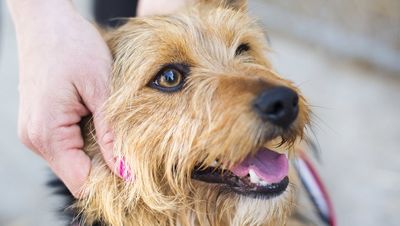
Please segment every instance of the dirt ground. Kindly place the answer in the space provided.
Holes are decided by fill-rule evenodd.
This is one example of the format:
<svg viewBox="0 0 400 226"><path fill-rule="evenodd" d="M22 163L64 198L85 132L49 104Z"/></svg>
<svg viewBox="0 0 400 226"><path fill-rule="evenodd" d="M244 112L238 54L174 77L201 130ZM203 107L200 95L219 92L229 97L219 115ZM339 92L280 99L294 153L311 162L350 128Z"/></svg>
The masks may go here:
<svg viewBox="0 0 400 226"><path fill-rule="evenodd" d="M321 150L322 163L319 168L333 198L340 225L353 225L374 226L379 225L392 226L399 225L400 197L400 86L400 76L394 76L344 60L339 56L331 55L318 48L272 31L269 34L273 51L269 53L279 73L295 81L309 99L317 116L314 123L315 136ZM18 72L15 36L9 16L2 1L0 41L0 164L0 226L51 226L62 225L54 214L60 200L50 195L50 191L44 185L50 174L45 162L21 145L17 137L16 127L18 100L17 82ZM262 13L262 8L252 9L256 15ZM87 9L87 5L80 8Z"/></svg>

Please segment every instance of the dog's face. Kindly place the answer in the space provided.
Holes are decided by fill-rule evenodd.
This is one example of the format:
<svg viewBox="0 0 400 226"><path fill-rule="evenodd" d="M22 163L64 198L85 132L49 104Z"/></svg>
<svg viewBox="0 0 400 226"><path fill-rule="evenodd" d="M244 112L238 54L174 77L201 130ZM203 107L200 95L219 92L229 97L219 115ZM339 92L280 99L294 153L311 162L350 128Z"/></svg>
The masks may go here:
<svg viewBox="0 0 400 226"><path fill-rule="evenodd" d="M288 171L288 160L285 154L270 150L280 144L287 152L301 135L308 120L308 110L304 99L292 84L275 73L265 55L266 49L265 38L261 30L245 12L243 1L230 1L227 5L201 4L173 15L134 19L110 34L107 40L113 53L114 61L111 95L107 105L107 113L115 131L115 147L118 155L124 156L134 175L134 180L125 184L120 196L126 196L122 205L133 211L145 212L136 209L146 209L154 215L163 216L171 220L193 224L210 223L214 225L228 224L233 225L280 223L289 211L290 197Z"/></svg>

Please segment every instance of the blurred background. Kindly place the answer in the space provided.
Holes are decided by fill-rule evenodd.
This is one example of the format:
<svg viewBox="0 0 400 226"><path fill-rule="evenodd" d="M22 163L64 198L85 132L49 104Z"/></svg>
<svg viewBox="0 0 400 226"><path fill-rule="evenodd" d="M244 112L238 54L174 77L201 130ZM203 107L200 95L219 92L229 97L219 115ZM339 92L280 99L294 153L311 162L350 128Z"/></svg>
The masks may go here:
<svg viewBox="0 0 400 226"><path fill-rule="evenodd" d="M400 219L400 26L400 0L336 0L332 1L316 0L250 0L250 11L266 28L273 51L270 56L278 72L292 80L301 88L311 104L316 115L314 126L316 140L321 150L321 160L320 171L333 199L338 217L339 225L357 225L370 226L383 225L392 226L399 225ZM54 213L60 202L44 185L50 174L45 162L28 150L18 141L16 129L18 100L18 70L15 34L5 3L0 1L0 99L0 226L52 226L63 225ZM92 19L91 12L91 1L75 1L77 7L88 19Z"/></svg>

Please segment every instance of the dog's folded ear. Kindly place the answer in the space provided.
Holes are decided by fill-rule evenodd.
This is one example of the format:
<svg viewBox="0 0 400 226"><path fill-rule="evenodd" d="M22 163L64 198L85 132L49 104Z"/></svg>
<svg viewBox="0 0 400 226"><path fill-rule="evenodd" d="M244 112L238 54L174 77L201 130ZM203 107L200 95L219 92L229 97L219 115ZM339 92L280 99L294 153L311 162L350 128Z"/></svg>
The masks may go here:
<svg viewBox="0 0 400 226"><path fill-rule="evenodd" d="M200 3L211 4L220 7L225 7L230 8L241 11L247 11L247 0L199 0Z"/></svg>

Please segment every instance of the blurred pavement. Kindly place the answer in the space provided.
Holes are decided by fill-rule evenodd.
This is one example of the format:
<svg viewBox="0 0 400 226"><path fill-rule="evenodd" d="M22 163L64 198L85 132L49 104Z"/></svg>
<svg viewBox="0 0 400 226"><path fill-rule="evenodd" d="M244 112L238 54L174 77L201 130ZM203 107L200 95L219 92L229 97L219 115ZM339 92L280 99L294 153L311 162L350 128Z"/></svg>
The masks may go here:
<svg viewBox="0 0 400 226"><path fill-rule="evenodd" d="M367 68L344 60L339 55L330 55L311 44L307 44L270 30L269 34L273 51L270 55L279 73L295 81L303 91L311 104L316 115L314 127L318 143L321 149L322 165L319 167L333 198L339 220L339 225L352 225L374 226L379 225L392 226L399 225L400 219L400 96L400 77L389 75L371 68ZM59 202L44 185L50 173L42 160L20 144L17 138L16 127L18 99L17 85L18 73L15 36L9 16L2 1L0 41L0 98L3 102L0 106L0 176L0 226L51 226L62 225L54 213ZM262 19L263 7L257 7L251 10L258 17ZM82 8L87 10L88 4L86 0Z"/></svg>

